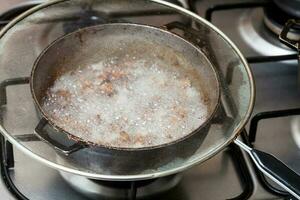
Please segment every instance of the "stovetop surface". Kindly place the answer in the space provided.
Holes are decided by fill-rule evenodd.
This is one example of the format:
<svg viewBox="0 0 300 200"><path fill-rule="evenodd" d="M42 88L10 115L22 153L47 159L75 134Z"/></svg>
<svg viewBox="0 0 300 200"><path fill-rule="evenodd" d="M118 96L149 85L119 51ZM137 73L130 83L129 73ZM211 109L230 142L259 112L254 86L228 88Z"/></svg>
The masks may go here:
<svg viewBox="0 0 300 200"><path fill-rule="evenodd" d="M230 199L238 196L243 193L252 192L250 199L283 199L283 198L272 194L264 189L247 155L243 154L246 159L247 165L253 184L253 189L251 183L242 175L243 170L236 160L234 148L229 147L211 159L204 163L190 169L183 173L183 178L179 185L170 191L155 198L156 199L185 199L189 200L204 199ZM272 62L250 65L253 71L256 84L256 102L253 116L259 112L295 108L300 108L300 100L299 85L297 85L297 66L296 61L286 61L284 62ZM14 148L15 158L15 168L11 170L11 176L18 189L28 198L34 200L44 200L49 199L54 200L67 199L77 200L86 199L85 197L74 190L65 182L57 171L41 164L30 158ZM272 153L297 172L300 173L300 150L297 146L292 136L292 124L296 117L285 117L273 119L264 120L259 124L255 146L259 149ZM244 54L245 57L263 55L263 54L251 46L241 35L241 21L253 12L261 13L261 8L250 8L216 12L213 16L213 23L225 33L238 47ZM213 4L224 3L224 1L218 0L210 0L197 2L197 9L202 17L206 9ZM0 0L0 9L1 12L13 5L23 1L19 0ZM0 191L1 199L15 199L7 190L2 180L0 186ZM264 55L272 55L272 49L269 49ZM283 48L282 52L286 53L290 51ZM240 2L241 1L227 1L225 3ZM262 23L259 20L254 23ZM275 56L279 52L274 52Z"/></svg>

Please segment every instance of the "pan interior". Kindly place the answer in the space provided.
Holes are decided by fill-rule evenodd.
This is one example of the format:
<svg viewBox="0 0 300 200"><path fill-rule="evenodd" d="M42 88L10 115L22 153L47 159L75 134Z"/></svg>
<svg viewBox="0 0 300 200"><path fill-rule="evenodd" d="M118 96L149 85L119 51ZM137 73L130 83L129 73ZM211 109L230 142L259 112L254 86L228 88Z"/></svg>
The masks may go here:
<svg viewBox="0 0 300 200"><path fill-rule="evenodd" d="M191 44L178 36L164 30L148 26L133 24L108 24L85 28L58 39L43 52L36 63L33 72L32 86L34 95L41 110L45 117L58 128L69 134L75 139L96 145L105 146L111 148L127 148L131 149L146 148L151 148L179 141L200 130L211 117L217 105L219 94L218 81L214 69L201 51Z"/></svg>

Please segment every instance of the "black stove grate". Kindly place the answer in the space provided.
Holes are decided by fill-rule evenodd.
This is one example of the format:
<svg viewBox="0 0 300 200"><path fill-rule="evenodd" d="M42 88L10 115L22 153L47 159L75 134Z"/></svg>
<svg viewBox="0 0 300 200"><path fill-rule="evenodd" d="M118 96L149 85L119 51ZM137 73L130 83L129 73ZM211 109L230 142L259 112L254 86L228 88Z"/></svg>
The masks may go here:
<svg viewBox="0 0 300 200"><path fill-rule="evenodd" d="M274 111L257 113L250 121L250 126L249 135L244 128L243 132L246 137L247 138L243 137L244 141L251 147L255 141L256 136L257 132L257 126L259 121L267 119L290 116L296 115L300 115L300 108L295 109L283 110L276 110ZM210 23L212 20L213 13L217 11L223 11L235 9L241 9L261 7L266 7L271 2L267 0L267 1L239 3L231 4L223 4L213 5L205 11L205 17ZM260 56L250 57L246 58L249 64L254 64L266 62L276 62L288 60L296 60L300 57L297 53L289 55L267 56ZM255 165L253 165L258 176L260 182L266 190L278 196L283 197L289 199L294 199L291 195L285 191L279 189L270 184L264 175L257 169ZM189 1L195 5L191 5L192 8L196 8L196 1ZM230 79L230 72L228 72L228 77L226 77L226 80ZM192 11L198 14L196 9Z"/></svg>
<svg viewBox="0 0 300 200"><path fill-rule="evenodd" d="M208 8L205 13L205 19L209 20L207 21L212 21L212 17L214 12L219 11L223 11L236 9L251 8L262 7L268 4L271 1L259 1L261 2L254 1L254 2L236 3L228 4L228 3L223 4L219 4L213 5ZM192 2L190 3L194 3L196 2Z"/></svg>
<svg viewBox="0 0 300 200"><path fill-rule="evenodd" d="M5 140L4 136L1 135L0 138L0 147L1 151L0 156L1 161L0 164L1 173L1 177L7 188L16 199L21 200L29 200L23 193L18 190L10 176L10 170L13 169L14 165L13 147L12 144Z"/></svg>
<svg viewBox="0 0 300 200"><path fill-rule="evenodd" d="M278 118L290 116L299 115L300 117L300 108L295 108L297 109L279 110L266 112L262 112L255 115L252 119L250 124L249 135L249 141L252 146L255 143L257 132L258 123L266 119ZM258 179L259 177L259 179L263 184L267 190L280 196L284 197L288 197L291 195L285 191L279 189L271 185L263 174L259 173Z"/></svg>

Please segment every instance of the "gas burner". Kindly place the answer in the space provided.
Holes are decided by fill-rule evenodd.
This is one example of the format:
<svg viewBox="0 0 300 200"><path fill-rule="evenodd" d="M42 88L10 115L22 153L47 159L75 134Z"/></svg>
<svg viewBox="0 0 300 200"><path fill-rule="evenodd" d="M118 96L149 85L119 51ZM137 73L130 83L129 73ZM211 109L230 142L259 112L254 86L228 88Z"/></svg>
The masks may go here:
<svg viewBox="0 0 300 200"><path fill-rule="evenodd" d="M276 3L272 3L264 7L264 23L269 30L277 36L279 35L283 28L286 22L290 19L299 19L300 17L296 15L298 14L293 14L293 12L288 13L284 10L281 8L281 4L277 5ZM288 36L289 38L295 40L299 40L300 38L300 26L294 26L290 31L289 35ZM299 3L297 4L300 4L300 0Z"/></svg>
<svg viewBox="0 0 300 200"><path fill-rule="evenodd" d="M91 199L108 198L119 199L123 199L130 196L132 191L131 190L133 182L128 182L104 181L89 179L82 176L75 175L68 173L59 171L64 180L74 189L85 196ZM141 198L145 198L151 196L157 195L170 190L179 184L182 177L179 173L175 175L168 176L162 178L138 181L134 182L136 190L136 197L140 199Z"/></svg>
<svg viewBox="0 0 300 200"><path fill-rule="evenodd" d="M244 41L255 51L261 55L268 56L282 55L286 55L294 53L294 51L284 45L279 41L278 36L271 31L267 27L264 22L265 17L263 9L259 8L255 8L243 13L243 15L238 23L238 29Z"/></svg>

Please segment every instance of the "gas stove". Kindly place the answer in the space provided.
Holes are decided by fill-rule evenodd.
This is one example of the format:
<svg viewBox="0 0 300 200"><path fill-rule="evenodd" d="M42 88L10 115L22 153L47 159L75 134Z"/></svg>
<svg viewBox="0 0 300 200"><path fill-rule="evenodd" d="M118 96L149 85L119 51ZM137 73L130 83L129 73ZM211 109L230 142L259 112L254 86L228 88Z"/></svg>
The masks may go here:
<svg viewBox="0 0 300 200"><path fill-rule="evenodd" d="M1 142L2 154L0 191L1 199L59 200L64 199L68 200L95 199L109 199L113 198L124 199L200 199L293 199L290 195L259 172L245 153L233 144L217 155L202 164L198 165L179 174L156 179L151 181L123 182L96 181L52 169L33 160L13 146L1 136ZM298 73L297 52L281 43L278 38L279 30L283 28L282 19L272 15L272 9L285 13L288 19L292 14L281 6L270 1L256 1L246 2L229 0L225 2L220 0L198 1L194 0L185 1L181 0L172 2L191 10L201 16L209 20L228 36L238 47L247 59L253 71L256 84L256 100L253 115L241 137L247 143L274 155L283 161L296 172L300 174L300 85L298 81ZM0 15L0 24L5 24L14 17L41 2L15 1L6 1L0 8L2 15ZM300 36L296 26L289 37L296 39ZM162 15L157 19L162 20L166 16ZM72 31L65 25L66 32ZM32 140L35 138L23 138L23 140ZM43 47L35 46L39 49Z"/></svg>

